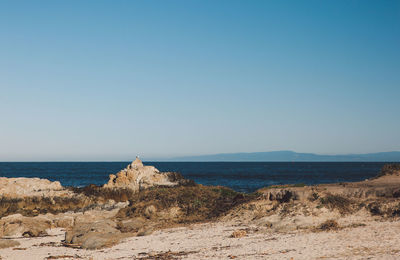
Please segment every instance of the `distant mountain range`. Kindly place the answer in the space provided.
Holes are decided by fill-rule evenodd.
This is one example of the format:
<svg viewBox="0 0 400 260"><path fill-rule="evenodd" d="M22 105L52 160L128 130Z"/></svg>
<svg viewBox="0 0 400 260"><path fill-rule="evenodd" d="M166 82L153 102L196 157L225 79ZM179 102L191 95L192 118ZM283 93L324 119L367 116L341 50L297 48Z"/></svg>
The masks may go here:
<svg viewBox="0 0 400 260"><path fill-rule="evenodd" d="M169 159L169 161L197 161L195 162L204 161L267 161L304 162L375 162L400 162L400 151L386 152L375 153L359 154L330 155L322 155L310 153L299 153L291 151L273 151L269 152L240 153L226 153L206 155L192 156L177 157Z"/></svg>

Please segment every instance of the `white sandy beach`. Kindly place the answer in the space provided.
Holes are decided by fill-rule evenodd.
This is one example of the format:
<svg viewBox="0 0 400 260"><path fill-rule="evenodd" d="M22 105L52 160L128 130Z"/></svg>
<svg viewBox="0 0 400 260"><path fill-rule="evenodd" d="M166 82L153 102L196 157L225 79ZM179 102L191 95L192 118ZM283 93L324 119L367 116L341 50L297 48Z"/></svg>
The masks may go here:
<svg viewBox="0 0 400 260"><path fill-rule="evenodd" d="M400 259L400 222L380 222L372 221L363 226L346 228L336 231L323 231L319 232L299 231L284 233L261 231L254 227L243 225L238 226L231 223L218 223L198 224L187 227L160 230L148 236L127 238L121 243L113 247L100 250L89 250L69 248L61 246L61 242L64 238L64 231L60 229L53 229L48 232L52 236L25 239L25 238L15 239L22 244L15 248L0 249L1 259L13 259L17 260L26 259L36 260L43 259L122 259L223 259L371 259ZM248 229L247 236L239 238L232 238L230 234L239 229Z"/></svg>

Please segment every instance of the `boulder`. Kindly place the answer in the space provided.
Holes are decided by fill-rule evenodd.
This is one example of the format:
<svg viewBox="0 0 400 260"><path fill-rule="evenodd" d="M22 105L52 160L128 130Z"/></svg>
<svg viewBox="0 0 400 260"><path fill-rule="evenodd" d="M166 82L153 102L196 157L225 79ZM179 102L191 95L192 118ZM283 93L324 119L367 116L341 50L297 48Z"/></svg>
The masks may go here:
<svg viewBox="0 0 400 260"><path fill-rule="evenodd" d="M93 250L97 249L110 247L115 245L118 244L123 237L122 234L108 233L101 233L91 232L83 236L80 244L82 248L87 249Z"/></svg>
<svg viewBox="0 0 400 260"><path fill-rule="evenodd" d="M83 224L93 222L97 222L106 219L102 214L102 212L96 211L98 212L91 211L87 211L80 214L75 217L75 225ZM95 213L99 213L100 214L95 214Z"/></svg>
<svg viewBox="0 0 400 260"><path fill-rule="evenodd" d="M64 189L58 181L53 182L46 179L34 178L12 178L0 177L0 195L4 197L10 197L17 198L31 196L44 196L49 197L51 196L67 194L69 192Z"/></svg>
<svg viewBox="0 0 400 260"><path fill-rule="evenodd" d="M19 214L16 214L5 217L0 220L0 237L35 237L48 235L46 230L52 228L52 220L48 218L43 216L33 217L25 217Z"/></svg>
<svg viewBox="0 0 400 260"><path fill-rule="evenodd" d="M122 238L126 237L115 227L117 227L116 223L110 220L102 220L102 221L83 223L77 224L71 229L66 232L65 237L65 242L71 244L78 245L85 249L98 249L112 246L118 243Z"/></svg>
<svg viewBox="0 0 400 260"><path fill-rule="evenodd" d="M137 158L137 159L127 166L127 167L116 174L110 174L108 183L103 186L105 188L127 188L131 189L135 191L139 191L150 187L157 186L174 186L180 183L176 173L174 174L167 172L161 172L153 166L144 166L141 160Z"/></svg>
<svg viewBox="0 0 400 260"><path fill-rule="evenodd" d="M67 215L63 214L59 214L59 216L58 216L54 219L54 223L56 227L64 228L68 228L73 226L75 221L74 217L72 216Z"/></svg>
<svg viewBox="0 0 400 260"><path fill-rule="evenodd" d="M150 226L146 226L144 227L143 227L138 231L137 236L145 236L150 235L154 232L154 228Z"/></svg>
<svg viewBox="0 0 400 260"><path fill-rule="evenodd" d="M130 233L134 232L138 232L139 230L145 226L146 221L144 218L138 217L136 218L120 221L122 222L118 223L118 228L121 232L126 233L130 232Z"/></svg>
<svg viewBox="0 0 400 260"><path fill-rule="evenodd" d="M75 223L77 224L90 222L94 222L112 218L113 217L118 213L120 209L126 206L130 202L125 202L127 203L118 203L117 206L119 206L111 209L99 209L89 210L82 213L76 215L75 219Z"/></svg>

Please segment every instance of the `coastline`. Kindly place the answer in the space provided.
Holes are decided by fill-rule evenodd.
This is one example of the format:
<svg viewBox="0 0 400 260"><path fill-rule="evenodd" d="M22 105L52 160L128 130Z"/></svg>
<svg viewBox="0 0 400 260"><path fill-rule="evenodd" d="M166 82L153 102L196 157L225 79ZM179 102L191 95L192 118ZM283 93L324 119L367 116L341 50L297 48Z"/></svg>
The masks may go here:
<svg viewBox="0 0 400 260"><path fill-rule="evenodd" d="M223 258L238 259L358 259L366 257L373 259L394 259L400 256L397 246L400 241L400 169L398 165L386 165L377 177L362 182L312 185L283 185L264 188L252 194L242 194L224 187L198 185L175 173L163 173L150 166L143 166L139 160L112 176L104 187L90 186L83 188L66 189L57 183L38 179L13 179L1 178L3 185L0 190L2 195L1 204L0 256L4 259L70 259L74 258L91 259L219 259Z"/></svg>

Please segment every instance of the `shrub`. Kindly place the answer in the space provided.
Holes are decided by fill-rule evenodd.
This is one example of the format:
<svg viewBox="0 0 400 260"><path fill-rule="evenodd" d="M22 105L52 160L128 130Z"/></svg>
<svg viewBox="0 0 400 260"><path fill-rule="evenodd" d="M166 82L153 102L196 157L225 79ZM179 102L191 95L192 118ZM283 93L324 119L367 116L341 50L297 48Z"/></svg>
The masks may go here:
<svg viewBox="0 0 400 260"><path fill-rule="evenodd" d="M320 198L318 194L319 193L313 192L308 198L309 201L313 202Z"/></svg>
<svg viewBox="0 0 400 260"><path fill-rule="evenodd" d="M135 192L133 190L125 188L116 189L106 188L92 184L84 187L69 187L69 189L76 193L81 193L88 197L95 198L97 199L95 200L101 200L106 201L110 199L111 199L117 202L126 201L127 201L134 196Z"/></svg>
<svg viewBox="0 0 400 260"><path fill-rule="evenodd" d="M351 207L352 201L344 197L339 195L330 194L325 197L321 198L320 199L320 203L330 209L337 209L342 214L350 213L351 211Z"/></svg>
<svg viewBox="0 0 400 260"><path fill-rule="evenodd" d="M131 197L129 201L130 205L122 210L118 214L118 218L133 217L142 216L145 208L149 205L153 205L160 210L167 210L172 207L179 207L181 211L180 217L170 220L179 223L189 223L210 220L219 216L238 205L252 200L257 198L257 194L242 194L228 188L211 186L195 185L197 186L186 186L170 187L161 189L157 188L144 190Z"/></svg>
<svg viewBox="0 0 400 260"><path fill-rule="evenodd" d="M318 226L318 230L324 231L335 230L339 229L339 225L336 221L331 219L332 220L328 220L324 222Z"/></svg>
<svg viewBox="0 0 400 260"><path fill-rule="evenodd" d="M400 163L393 163L389 164L385 164L380 171L376 177L379 177L387 175L392 175L398 173L400 173Z"/></svg>

